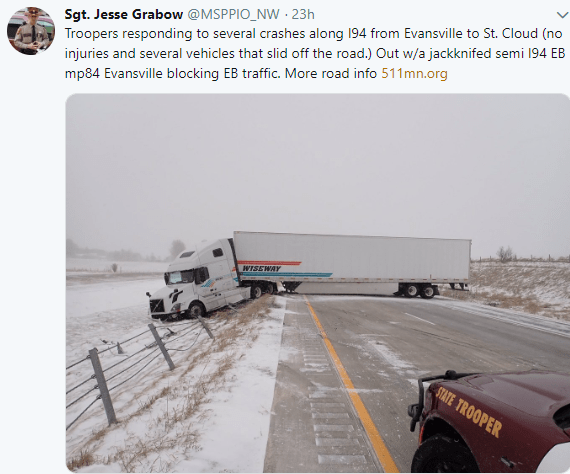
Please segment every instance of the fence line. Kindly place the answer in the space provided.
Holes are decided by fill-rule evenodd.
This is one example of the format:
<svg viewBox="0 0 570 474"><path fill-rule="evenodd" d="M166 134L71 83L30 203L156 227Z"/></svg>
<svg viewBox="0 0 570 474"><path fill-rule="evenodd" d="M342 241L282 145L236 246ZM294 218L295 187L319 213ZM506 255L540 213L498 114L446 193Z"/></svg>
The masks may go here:
<svg viewBox="0 0 570 474"><path fill-rule="evenodd" d="M66 366L66 370L67 370L85 361L89 360L89 356L87 356L87 357L83 359L78 361L67 367Z"/></svg>
<svg viewBox="0 0 570 474"><path fill-rule="evenodd" d="M133 378L137 375L152 362L162 354L158 354L146 364L137 372L127 379L119 383L110 389L108 390L110 391L115 389Z"/></svg>
<svg viewBox="0 0 570 474"><path fill-rule="evenodd" d="M95 390L99 390L99 394L75 419L66 426L66 431L78 421L98 400L102 400L109 424L116 423L116 419L110 393L139 374L162 354L172 371L175 367L168 353L170 351L188 351L195 345L202 331L206 330L210 337L214 338L212 333L201 317L200 320L157 328L152 323L148 325L148 329L141 333L105 349L100 350L95 347L91 349L86 357L66 367L67 370L87 360L91 360L93 367L94 374L89 377L67 391L66 395L96 378L97 384L67 405L66 410ZM104 369L100 362L99 355L117 346L119 354L124 354L121 346L126 344L146 334L153 336L153 343L145 344L143 348L124 358L120 361ZM108 382L125 373L157 352L160 348L161 352L157 354L137 371L111 388L107 388ZM140 354L154 347L154 349L126 368L111 376L105 374L114 368ZM197 333L196 337L188 348L184 349L166 347L167 345L183 338L189 334L192 335ZM176 332L171 330L172 326L183 326L189 329ZM159 335L158 330L167 329L166 333ZM174 335L178 335L174 339L166 340ZM199 327L199 331L194 331Z"/></svg>
<svg viewBox="0 0 570 474"><path fill-rule="evenodd" d="M118 346L117 344L121 345L125 345L126 343L131 341L136 338L141 336L148 332L146 329L145 331L124 341L122 341L115 343L111 343L114 345L98 351L98 353L101 354L110 350ZM159 329L164 329L171 330L168 328L183 325L195 324L195 322L189 321L191 322L173 324L168 326L160 326ZM66 367L66 371L67 370L81 363L90 359L89 354L85 358L78 361Z"/></svg>
<svg viewBox="0 0 570 474"><path fill-rule="evenodd" d="M131 355L126 357L120 361L113 365L105 369L104 372L108 371L125 362L136 355L140 354L140 353L153 347L155 345L153 344L154 345L149 345L144 347L140 350Z"/></svg>
<svg viewBox="0 0 570 474"><path fill-rule="evenodd" d="M187 334L195 329L196 328L191 328L190 330L184 333L179 335L179 336L174 339L170 340L169 340L164 344L169 344L183 337Z"/></svg>
<svg viewBox="0 0 570 474"><path fill-rule="evenodd" d="M203 329L204 328L201 328L196 337L196 338L193 343L189 348L185 349L176 349L172 348L168 350L174 351L178 351L182 352L190 350L195 344L198 339L198 338L201 333Z"/></svg>
<svg viewBox="0 0 570 474"><path fill-rule="evenodd" d="M87 379L71 389L66 392L66 395L93 379L95 378L95 374L92 375L92 376Z"/></svg>
<svg viewBox="0 0 570 474"><path fill-rule="evenodd" d="M97 349L93 348L89 353L92 364L97 380L97 386L100 392L100 397L103 402L109 425L116 422L116 417L107 385L100 362Z"/></svg>
<svg viewBox="0 0 570 474"><path fill-rule="evenodd" d="M477 259L471 259L471 262L497 262L501 263L516 262L535 262L554 263L558 262L563 263L570 263L570 256L562 256L557 258L553 257L549 253L548 257L539 257L531 255L528 257L521 257L516 255L511 258L504 260L497 256L489 256L488 258L484 258L481 256Z"/></svg>
<svg viewBox="0 0 570 474"><path fill-rule="evenodd" d="M94 390L98 388L97 385L90 390L82 395L72 402L67 405L66 408L66 409L73 405L87 395Z"/></svg>
<svg viewBox="0 0 570 474"><path fill-rule="evenodd" d="M98 395L91 404L88 405L73 421L66 426L66 431L92 406L95 402L101 398L100 395Z"/></svg>
<svg viewBox="0 0 570 474"><path fill-rule="evenodd" d="M115 378L128 370L144 360L149 357L157 351L159 349L156 349L154 350L133 364L122 371L112 376L107 378L108 382L109 381Z"/></svg>

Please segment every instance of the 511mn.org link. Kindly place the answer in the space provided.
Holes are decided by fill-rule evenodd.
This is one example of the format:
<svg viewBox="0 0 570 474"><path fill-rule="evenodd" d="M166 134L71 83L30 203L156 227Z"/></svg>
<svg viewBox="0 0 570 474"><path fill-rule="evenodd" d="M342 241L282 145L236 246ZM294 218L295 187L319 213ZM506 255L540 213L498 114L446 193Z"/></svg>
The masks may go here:
<svg viewBox="0 0 570 474"><path fill-rule="evenodd" d="M332 71L301 70L285 68L283 76L276 71L269 68L262 68L258 71L251 71L243 70L243 77L236 72L229 75L225 74L224 79L282 79L295 79L299 80L330 79L429 79L444 82L449 78L446 70L406 70L402 68L383 68L378 71L368 68L361 70L354 68L353 72L349 69ZM142 70L115 71L106 67L101 74L98 68L87 68L83 70L66 70L65 78L79 81L85 79L129 79L133 80L142 79L206 79L217 81L219 77L219 71L205 71L199 70L200 74L196 74L195 70L181 75L176 68L176 75L169 68L166 75L162 70L152 67L148 67Z"/></svg>

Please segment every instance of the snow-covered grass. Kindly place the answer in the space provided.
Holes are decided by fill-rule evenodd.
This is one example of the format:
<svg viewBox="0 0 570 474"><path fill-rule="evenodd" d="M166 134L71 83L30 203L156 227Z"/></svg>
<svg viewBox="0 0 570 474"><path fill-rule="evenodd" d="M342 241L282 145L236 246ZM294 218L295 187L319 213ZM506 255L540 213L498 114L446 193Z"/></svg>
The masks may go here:
<svg viewBox="0 0 570 474"><path fill-rule="evenodd" d="M183 349L169 352L176 367L172 372L161 354L141 372L113 391L111 396L118 423L109 426L101 401L87 410L66 432L66 460L70 469L88 472L262 472L263 466L281 337L285 299L278 296L268 296L214 314L206 320L215 337L212 341L195 321L167 324L154 321L148 318L146 290L153 291L153 285L162 285L160 277L131 281L116 277L101 281L96 274L67 282L67 345L66 366L86 356L88 350L96 346L101 350L132 338L122 349L127 353L121 356L115 348L99 354L104 369L141 349L143 353L149 341L147 325L152 321L164 335L168 326L179 335L184 333L186 323L193 330L170 347ZM87 361L67 369L67 391L93 374L91 363ZM95 392L66 410L67 423L73 421L94 398ZM94 384L88 383L68 395L67 404L74 400Z"/></svg>
<svg viewBox="0 0 570 474"><path fill-rule="evenodd" d="M448 288L442 288L441 294L448 297L498 306L502 308L508 308L529 313L562 319L570 321L570 264L566 261L513 261L504 263L484 261L471 263L471 292L455 291Z"/></svg>

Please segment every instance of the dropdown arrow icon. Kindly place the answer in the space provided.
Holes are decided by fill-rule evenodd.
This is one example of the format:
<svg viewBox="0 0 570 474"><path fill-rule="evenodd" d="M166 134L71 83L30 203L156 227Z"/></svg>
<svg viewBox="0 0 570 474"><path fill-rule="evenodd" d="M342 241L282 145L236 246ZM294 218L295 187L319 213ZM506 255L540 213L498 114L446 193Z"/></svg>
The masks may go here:
<svg viewBox="0 0 570 474"><path fill-rule="evenodd" d="M563 14L562 14L559 12L557 12L558 14L561 18L565 18L568 14L570 12L567 12Z"/></svg>

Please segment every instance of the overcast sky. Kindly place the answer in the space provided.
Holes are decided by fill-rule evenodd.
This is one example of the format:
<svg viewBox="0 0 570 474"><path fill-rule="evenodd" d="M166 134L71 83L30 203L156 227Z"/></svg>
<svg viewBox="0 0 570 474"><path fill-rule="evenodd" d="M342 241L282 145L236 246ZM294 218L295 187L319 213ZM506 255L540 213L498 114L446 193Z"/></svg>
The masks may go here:
<svg viewBox="0 0 570 474"><path fill-rule="evenodd" d="M519 256L570 255L570 101L563 95L74 95L67 104L67 236L81 247L131 251L165 257L173 240L180 239L188 246L206 240L232 236L233 230L473 239L472 257L495 255L499 246L511 246Z"/></svg>

